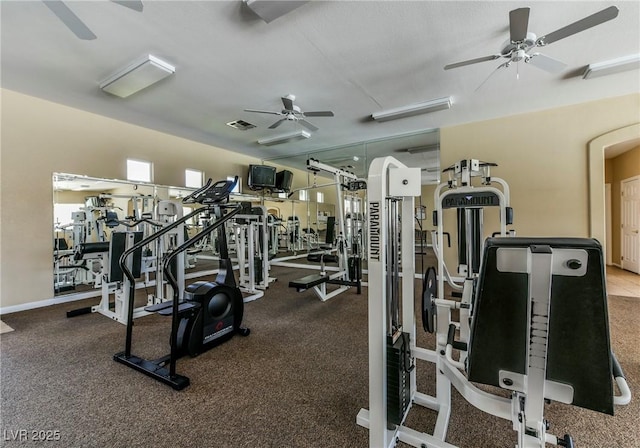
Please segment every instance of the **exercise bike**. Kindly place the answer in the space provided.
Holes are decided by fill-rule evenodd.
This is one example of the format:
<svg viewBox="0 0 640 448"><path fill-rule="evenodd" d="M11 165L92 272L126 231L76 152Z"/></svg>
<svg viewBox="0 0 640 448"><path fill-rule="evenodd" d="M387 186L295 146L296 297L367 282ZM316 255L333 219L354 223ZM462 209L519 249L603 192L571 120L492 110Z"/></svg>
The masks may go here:
<svg viewBox="0 0 640 448"><path fill-rule="evenodd" d="M242 294L236 283L229 254L224 224L238 214L250 207L249 203L228 204L230 195L238 180L237 175L234 180L219 181L213 184L210 178L205 186L183 199L184 204L202 204L199 208L138 243L123 253L119 261L123 272L133 285L135 284L130 267L131 263L130 257L137 249L150 243L193 217L201 215L215 218L215 222L176 248L163 259L164 276L174 292L172 300L146 307L145 311L172 317L170 343L171 349L170 354L156 360L147 360L131 353L133 320L133 299L129 302L125 351L114 355L114 360L168 385L177 390L185 389L190 383L189 378L176 373L176 360L187 354L193 357L229 339L236 334L247 336L250 330L241 326L244 309ZM219 231L220 265L216 280L212 282L200 281L187 286L181 300L175 271L172 267L176 257L198 242L207 237L215 230ZM132 285L131 298L135 294Z"/></svg>

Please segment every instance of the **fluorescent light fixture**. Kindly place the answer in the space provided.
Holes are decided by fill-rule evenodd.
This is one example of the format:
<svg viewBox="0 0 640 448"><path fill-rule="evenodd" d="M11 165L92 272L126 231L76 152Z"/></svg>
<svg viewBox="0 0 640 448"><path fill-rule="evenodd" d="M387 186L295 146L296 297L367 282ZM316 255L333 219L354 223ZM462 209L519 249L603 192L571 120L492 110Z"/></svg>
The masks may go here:
<svg viewBox="0 0 640 448"><path fill-rule="evenodd" d="M100 88L106 92L124 98L129 96L159 81L175 72L175 67L164 61L152 55L147 55L135 61L100 83Z"/></svg>
<svg viewBox="0 0 640 448"><path fill-rule="evenodd" d="M636 69L640 68L640 54L634 54L606 61L591 64L587 67L583 75L583 79L589 79Z"/></svg>
<svg viewBox="0 0 640 448"><path fill-rule="evenodd" d="M286 14L308 2L308 0L244 0L245 5L267 23L268 23Z"/></svg>
<svg viewBox="0 0 640 448"><path fill-rule="evenodd" d="M266 138L257 140L258 144L265 145L274 145L288 142L294 140L310 138L311 134L303 129L298 131L294 132Z"/></svg>
<svg viewBox="0 0 640 448"><path fill-rule="evenodd" d="M441 98L425 102L396 108L378 112L372 114L371 119L378 121L385 121L407 117L425 113L427 113L450 108L452 103L451 97Z"/></svg>

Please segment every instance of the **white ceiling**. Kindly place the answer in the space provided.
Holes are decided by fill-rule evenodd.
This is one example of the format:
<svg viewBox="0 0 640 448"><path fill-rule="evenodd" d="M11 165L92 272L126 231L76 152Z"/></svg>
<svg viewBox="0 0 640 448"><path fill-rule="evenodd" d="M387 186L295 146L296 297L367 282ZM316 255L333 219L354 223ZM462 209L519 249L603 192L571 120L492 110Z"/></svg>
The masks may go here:
<svg viewBox="0 0 640 448"><path fill-rule="evenodd" d="M144 11L138 12L109 1L65 2L98 38L92 41L79 40L41 1L1 1L1 87L201 142L267 159L305 153L393 136L633 93L640 91L640 74L638 70L583 81L581 75L586 65L640 52L640 1L559 1L550 2L462 1L312 1L267 24L239 1L143 1ZM538 51L568 64L563 72L553 75L527 64L520 64L496 72L480 89L476 89L504 59L444 71L445 64L498 53L509 34L509 10L530 6L529 30L541 36L615 4L620 9L618 18L554 43ZM124 100L100 91L98 83L133 60L149 53L176 65L176 74ZM279 111L282 107L280 97L293 93L302 110L333 110L336 117L316 117L307 119L321 129L308 139L276 146L259 146L256 140L295 129L296 123L287 123L274 130L268 128L278 116L243 112L247 108ZM452 109L381 123L368 119L373 112L448 96L453 97ZM257 126L241 132L224 124L240 118ZM438 132L426 134L422 144L437 142Z"/></svg>

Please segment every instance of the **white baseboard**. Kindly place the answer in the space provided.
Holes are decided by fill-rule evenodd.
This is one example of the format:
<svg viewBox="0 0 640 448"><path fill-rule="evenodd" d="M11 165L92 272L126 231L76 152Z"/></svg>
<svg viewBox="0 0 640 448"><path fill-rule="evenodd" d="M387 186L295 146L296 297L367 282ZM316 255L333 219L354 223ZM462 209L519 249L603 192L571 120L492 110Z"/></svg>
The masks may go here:
<svg viewBox="0 0 640 448"><path fill-rule="evenodd" d="M65 303L80 300L90 297L94 297L93 291L89 291L92 295L87 296L84 294L73 294L65 296L56 297L39 301L31 302L12 306L0 307L0 315L3 315L18 312ZM98 296L101 294L98 290Z"/></svg>
<svg viewBox="0 0 640 448"><path fill-rule="evenodd" d="M68 294L39 301L32 302L10 306L0 307L0 315L2 315L50 306L65 303L101 296L101 289L95 289L84 292ZM190 279L205 276L217 274L218 270L201 271L188 274L185 275L185 279ZM146 284L140 283L136 284L136 289L147 287L155 286L155 280L152 280Z"/></svg>

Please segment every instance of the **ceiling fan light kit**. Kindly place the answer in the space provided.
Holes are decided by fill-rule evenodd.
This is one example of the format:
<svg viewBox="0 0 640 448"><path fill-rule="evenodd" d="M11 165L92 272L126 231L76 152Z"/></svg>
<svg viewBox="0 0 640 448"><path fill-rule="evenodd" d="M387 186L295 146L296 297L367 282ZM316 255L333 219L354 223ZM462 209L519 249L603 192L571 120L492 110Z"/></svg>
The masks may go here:
<svg viewBox="0 0 640 448"><path fill-rule="evenodd" d="M244 109L245 112L259 113L277 115L283 117L271 125L268 129L274 129L281 125L284 122L289 121L298 123L305 127L311 131L317 131L319 128L306 120L305 117L333 117L334 113L331 111L317 111L305 112L298 106L294 104L295 99L295 95L289 94L281 98L284 108L280 111L270 111L254 109Z"/></svg>
<svg viewBox="0 0 640 448"><path fill-rule="evenodd" d="M446 65L444 69L446 70L497 59L502 57L509 60L495 68L497 69L510 67L512 63L525 62L550 73L558 73L566 67L564 63L540 53L530 53L534 48L545 46L616 18L619 11L617 7L611 6L550 33L539 37L534 33L528 31L530 9L526 7L513 10L509 12L509 27L510 35L498 54L473 59Z"/></svg>
<svg viewBox="0 0 640 448"><path fill-rule="evenodd" d="M587 67L583 75L583 79L588 79L623 72L640 68L640 54L634 54L602 62L591 64Z"/></svg>
<svg viewBox="0 0 640 448"><path fill-rule="evenodd" d="M100 83L100 88L104 91L119 97L124 98L129 96L175 73L175 67L172 65L154 56L149 54L133 62Z"/></svg>
<svg viewBox="0 0 640 448"><path fill-rule="evenodd" d="M295 140L306 139L312 135L310 133L304 130L300 130L293 132L289 133L271 137L259 139L257 142L258 144L268 146L280 144L288 142Z"/></svg>
<svg viewBox="0 0 640 448"><path fill-rule="evenodd" d="M451 107L452 103L451 97L446 97L428 101L386 110L373 113L371 117L373 120L381 122L408 117L431 112L448 109Z"/></svg>

